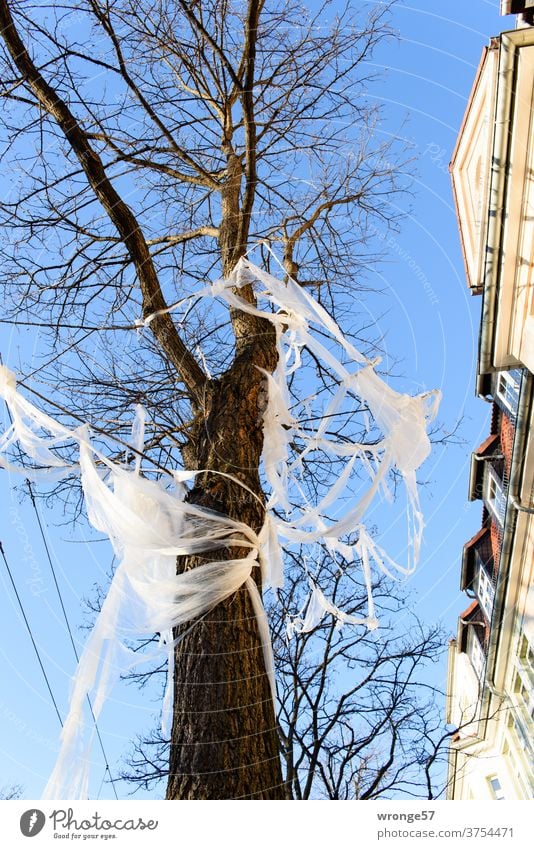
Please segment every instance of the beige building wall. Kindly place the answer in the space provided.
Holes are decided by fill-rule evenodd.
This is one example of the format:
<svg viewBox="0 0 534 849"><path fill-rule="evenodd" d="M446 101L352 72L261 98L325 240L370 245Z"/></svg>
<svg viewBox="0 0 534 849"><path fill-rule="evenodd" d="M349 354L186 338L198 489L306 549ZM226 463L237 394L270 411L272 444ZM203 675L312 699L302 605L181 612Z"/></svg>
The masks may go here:
<svg viewBox="0 0 534 849"><path fill-rule="evenodd" d="M451 164L452 177L468 283L473 293L483 295L478 368L479 382L497 372L520 368L529 375L517 415L512 466L507 484L506 517L503 524L501 558L489 631L487 656L483 661L467 649L466 630L470 623L460 620L457 638L449 646L448 695L448 721L457 728L450 750L448 796L452 799L534 799L534 437L533 387L534 359L534 27L526 27L503 34L484 51Z"/></svg>

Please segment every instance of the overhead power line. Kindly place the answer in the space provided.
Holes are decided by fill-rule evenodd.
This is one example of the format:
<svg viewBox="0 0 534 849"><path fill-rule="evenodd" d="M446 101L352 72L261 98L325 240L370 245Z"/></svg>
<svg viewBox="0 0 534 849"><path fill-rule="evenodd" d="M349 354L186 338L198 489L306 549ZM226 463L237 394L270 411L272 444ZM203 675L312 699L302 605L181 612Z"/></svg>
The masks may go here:
<svg viewBox="0 0 534 849"><path fill-rule="evenodd" d="M33 635L25 610L6 556L2 542L0 540L0 551L14 592L24 621L27 629L40 667L49 693L61 727L63 727L63 721L56 702L41 656Z"/></svg>
<svg viewBox="0 0 534 849"><path fill-rule="evenodd" d="M77 663L79 662L79 656L68 617L54 566L38 508L30 481L27 481L29 495L36 516L39 529L61 608ZM47 675L20 596L1 541L0 542L0 551L25 623L41 669L53 704L61 726L63 728L63 722ZM118 796L101 735L89 695L86 696L87 700L104 760L105 770L109 777L115 797L118 801ZM12 423L12 418L8 407L8 417ZM3 359L0 352L0 365Z"/></svg>
<svg viewBox="0 0 534 849"><path fill-rule="evenodd" d="M31 483L28 479L27 481L28 490L36 517L47 558L53 578L56 590L67 629L77 663L79 662L79 656L66 610L57 578L56 573L39 512ZM108 773L115 797L118 801L118 796L112 776L109 764L100 732L89 695L86 696L87 700L97 736L104 760L107 774Z"/></svg>
<svg viewBox="0 0 534 849"><path fill-rule="evenodd" d="M75 324L60 324L60 330L83 330L103 332L104 331L131 331L139 329L139 325L134 323L122 325L97 325ZM12 320L4 318L0 318L0 323L16 326L22 326L37 327L51 329L55 329L55 325L50 322L38 322L32 321Z"/></svg>

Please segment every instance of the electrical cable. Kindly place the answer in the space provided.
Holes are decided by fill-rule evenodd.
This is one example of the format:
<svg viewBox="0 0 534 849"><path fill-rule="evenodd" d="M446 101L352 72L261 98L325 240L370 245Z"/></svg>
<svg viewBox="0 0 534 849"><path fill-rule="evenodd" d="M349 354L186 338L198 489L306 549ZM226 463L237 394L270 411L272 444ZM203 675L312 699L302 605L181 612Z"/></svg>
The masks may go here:
<svg viewBox="0 0 534 849"><path fill-rule="evenodd" d="M0 551L5 565L22 615L27 629L45 681L54 707L60 723L63 728L63 721L60 713L46 672L27 617L11 570L1 541L0 542Z"/></svg>
<svg viewBox="0 0 534 849"><path fill-rule="evenodd" d="M27 480L28 491L37 520L41 536L59 600L65 622L77 663L79 663L79 656L59 585L42 523L31 484L30 480ZM109 764L96 718L93 709L90 697L86 697L94 724L97 737L104 759L105 766L111 782L116 799L118 800L118 796L112 776Z"/></svg>
<svg viewBox="0 0 534 849"><path fill-rule="evenodd" d="M138 330L139 326L135 324L121 325L108 325L94 326L83 324L60 324L60 330L83 330L103 332L104 331L129 331ZM51 329L52 325L48 322L23 321L0 318L0 323L16 326L24 326L37 327Z"/></svg>
<svg viewBox="0 0 534 849"><path fill-rule="evenodd" d="M59 600L65 622L77 663L79 662L79 656L76 646L60 588L42 523L31 484L30 480L26 480L29 495L36 516L39 529ZM9 567L3 547L0 540L0 550L6 566L15 593L42 670L52 700L62 728L63 722L60 714L43 665L28 621L11 571ZM100 732L89 695L87 695L87 700L104 760L105 770L109 776L115 797L118 802L118 796ZM8 415L11 422L12 418L8 408ZM0 364L2 359L0 353ZM100 787L99 796L101 791Z"/></svg>
<svg viewBox="0 0 534 849"><path fill-rule="evenodd" d="M90 424L91 429L100 434L106 436L126 448L132 453L150 462L155 468L173 478L173 473L159 464L149 456L143 452L137 449L128 442L100 427L95 424ZM68 410L60 404L52 400L39 392L21 380L17 380L17 384L33 394L41 400L49 404L68 416L85 425L87 424L87 420L71 411Z"/></svg>

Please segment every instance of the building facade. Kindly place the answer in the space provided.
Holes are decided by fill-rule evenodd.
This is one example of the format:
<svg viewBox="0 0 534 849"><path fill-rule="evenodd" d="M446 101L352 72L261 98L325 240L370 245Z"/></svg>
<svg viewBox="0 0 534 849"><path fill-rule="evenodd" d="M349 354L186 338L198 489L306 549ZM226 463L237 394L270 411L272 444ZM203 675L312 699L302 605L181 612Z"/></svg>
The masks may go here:
<svg viewBox="0 0 534 849"><path fill-rule="evenodd" d="M534 3L502 2L503 13L517 12L517 28L494 38L484 51L450 165L468 286L482 299L476 394L491 404L490 435L472 454L468 498L482 502L481 529L464 545L461 567L461 586L470 601L459 618L457 637L450 641L447 689L447 721L456 728L449 752L448 799L534 799L534 238L534 26Z"/></svg>

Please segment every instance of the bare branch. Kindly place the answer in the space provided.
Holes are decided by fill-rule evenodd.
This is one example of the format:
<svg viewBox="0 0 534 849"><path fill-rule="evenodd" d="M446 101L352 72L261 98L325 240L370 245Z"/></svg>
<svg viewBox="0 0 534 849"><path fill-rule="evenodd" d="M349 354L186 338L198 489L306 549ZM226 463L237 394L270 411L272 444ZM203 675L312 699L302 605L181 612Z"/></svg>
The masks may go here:
<svg viewBox="0 0 534 849"><path fill-rule="evenodd" d="M80 163L92 188L119 232L137 272L143 297L143 315L148 316L167 308L144 236L132 212L116 191L106 175L101 159L90 146L86 136L66 104L48 84L37 69L18 34L6 0L0 0L0 22L1 32L15 65L34 93L42 107L56 120ZM206 376L184 344L167 313L159 316L151 323L152 331L196 400L200 397Z"/></svg>

